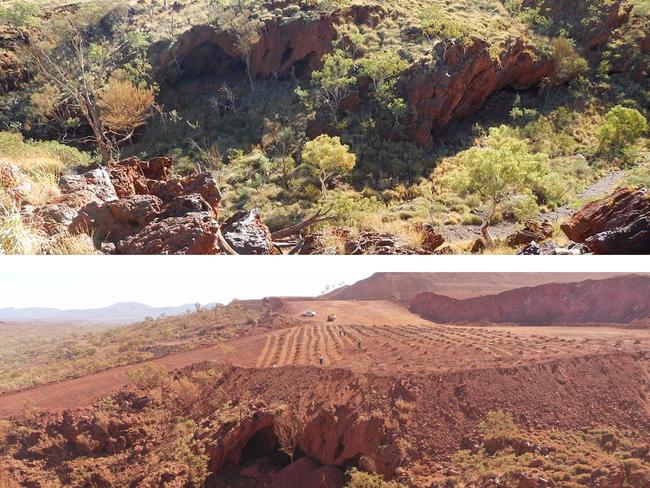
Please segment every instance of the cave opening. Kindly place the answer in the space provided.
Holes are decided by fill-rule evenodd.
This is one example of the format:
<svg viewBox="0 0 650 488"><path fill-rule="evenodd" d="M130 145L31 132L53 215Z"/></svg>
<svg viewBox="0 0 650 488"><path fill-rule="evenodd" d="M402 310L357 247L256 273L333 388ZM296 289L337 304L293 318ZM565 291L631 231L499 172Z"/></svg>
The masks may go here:
<svg viewBox="0 0 650 488"><path fill-rule="evenodd" d="M241 454L240 465L246 465L257 461L264 458L270 464L278 466L283 466L288 465L290 461L289 456L280 450L280 443L274 431L273 426L268 426L255 433L246 443L243 448Z"/></svg>
<svg viewBox="0 0 650 488"><path fill-rule="evenodd" d="M246 68L242 61L229 55L219 46L214 42L207 41L197 46L180 61L180 77L179 81L189 81L206 78L223 78L244 77Z"/></svg>
<svg viewBox="0 0 650 488"><path fill-rule="evenodd" d="M316 52L312 52L303 58L295 62L294 66L294 70L296 78L301 79L305 79L309 77L316 64L319 60L319 56Z"/></svg>

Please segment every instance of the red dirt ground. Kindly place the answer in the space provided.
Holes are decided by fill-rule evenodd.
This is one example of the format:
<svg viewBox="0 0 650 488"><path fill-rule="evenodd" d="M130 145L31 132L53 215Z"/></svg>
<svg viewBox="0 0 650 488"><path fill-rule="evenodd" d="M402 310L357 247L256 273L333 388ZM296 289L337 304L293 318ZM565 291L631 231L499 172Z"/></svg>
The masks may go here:
<svg viewBox="0 0 650 488"><path fill-rule="evenodd" d="M284 323L294 325L260 334L238 338L221 345L172 355L153 361L171 370L202 361L229 361L238 366L264 368L298 365L318 365L321 354L325 368L334 367L386 375L425 375L431 373L509 367L591 355L618 352L631 352L643 355L650 351L650 331L607 327L582 327L460 326L438 325L425 320L394 303L386 301L324 301L288 301ZM83 406L128 384L127 371L135 365L113 369L79 378L41 386L30 390L0 396L0 417L17 415L27 407L54 410ZM300 315L307 310L315 310L316 318L304 318ZM337 315L336 321L327 323L326 316L333 313Z"/></svg>

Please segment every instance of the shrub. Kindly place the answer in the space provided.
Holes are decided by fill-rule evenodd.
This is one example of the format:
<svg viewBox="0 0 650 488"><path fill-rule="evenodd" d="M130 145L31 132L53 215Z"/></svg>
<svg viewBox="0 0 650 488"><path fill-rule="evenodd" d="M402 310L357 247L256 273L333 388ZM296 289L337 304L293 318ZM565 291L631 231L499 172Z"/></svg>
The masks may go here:
<svg viewBox="0 0 650 488"><path fill-rule="evenodd" d="M510 135L507 128L503 127L492 128L484 145L475 147L461 153L454 158L454 165L450 172L443 178L443 182L462 195L477 194L487 206L483 219L482 234L488 243L493 243L488 230L491 221L504 204L518 196L528 194L531 188L549 173L548 158L544 153L530 153L527 143Z"/></svg>
<svg viewBox="0 0 650 488"><path fill-rule="evenodd" d="M500 410L488 412L484 420L479 425L479 429L485 438L498 439L508 439L518 434L519 430L511 413Z"/></svg>
<svg viewBox="0 0 650 488"><path fill-rule="evenodd" d="M380 476L376 474L368 473L352 468L347 474L350 480L346 483L345 488L403 488L404 485L393 481L387 482Z"/></svg>
<svg viewBox="0 0 650 488"><path fill-rule="evenodd" d="M430 38L440 37L448 39L459 39L466 44L470 39L470 33L467 27L446 13L442 7L438 5L431 5L422 10L420 17L421 27L424 34Z"/></svg>
<svg viewBox="0 0 650 488"><path fill-rule="evenodd" d="M624 150L638 141L640 137L648 131L648 123L645 117L638 110L631 108L627 108L619 105L613 108L606 114L604 123L600 128L597 135L600 144L599 148L601 152L612 155L618 155L622 154Z"/></svg>
<svg viewBox="0 0 650 488"><path fill-rule="evenodd" d="M130 369L127 371L127 375L134 384L140 388L149 390L160 387L169 379L169 375L166 369L162 366L154 363L151 363L139 368Z"/></svg>
<svg viewBox="0 0 650 488"><path fill-rule="evenodd" d="M109 82L107 88L101 92L98 103L105 127L114 132L123 136L128 135L143 125L149 116L155 100L155 91L151 88L145 88L134 85L131 81L112 78Z"/></svg>

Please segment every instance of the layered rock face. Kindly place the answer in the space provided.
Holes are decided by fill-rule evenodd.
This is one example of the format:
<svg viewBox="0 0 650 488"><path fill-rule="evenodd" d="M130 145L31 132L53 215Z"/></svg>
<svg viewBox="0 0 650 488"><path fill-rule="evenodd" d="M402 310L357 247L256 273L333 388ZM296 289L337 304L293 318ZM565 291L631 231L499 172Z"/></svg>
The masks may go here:
<svg viewBox="0 0 650 488"><path fill-rule="evenodd" d="M57 202L33 209L28 217L32 222L53 234L65 229L75 233L87 233L93 237L98 248L105 253L130 254L215 254L222 251L219 243L222 226L217 219L222 195L208 172L184 176L171 176L172 159L155 158L148 161L132 158L110 164L106 169L96 169L80 175L64 176L59 183L62 195ZM270 254L273 250L269 230L260 220L256 210L237 213L224 224L225 242L241 253L256 254Z"/></svg>
<svg viewBox="0 0 650 488"><path fill-rule="evenodd" d="M554 64L551 58L541 56L521 39L513 39L510 45L505 47L505 54L498 60L492 56L489 44L476 38L470 46L454 44L447 48L438 64L434 66L413 67L410 74L404 81L406 96L410 110L410 114L407 125L412 136L419 145L426 147L432 145L432 131L445 126L453 119L464 118L477 111L489 96L494 92L509 86L518 89L529 88L553 73Z"/></svg>
<svg viewBox="0 0 650 488"><path fill-rule="evenodd" d="M569 221L561 226L563 231L571 241L585 244L593 254L650 254L650 194L647 189L639 188L622 188L606 198L597 200L586 205L571 217Z"/></svg>
<svg viewBox="0 0 650 488"><path fill-rule="evenodd" d="M261 30L263 34L260 42L255 45L251 54L250 68L253 76L259 78L268 78L275 75L285 75L294 70L297 77L302 77L321 65L321 57L332 50L332 42L335 38L334 21L330 16L321 16L311 20L299 20L282 23L277 19L266 22ZM230 69L243 69L241 55L237 52L235 36L231 33L208 25L199 25L182 34L172 48L161 56L160 65L165 68L171 82L179 78L222 73Z"/></svg>
<svg viewBox="0 0 650 488"><path fill-rule="evenodd" d="M432 293L423 293L416 296L411 303L411 311L437 323L510 323L533 324L592 323L625 323L650 317L650 278L638 276L620 277L604 280L562 284L556 283L508 291L495 295L459 300Z"/></svg>

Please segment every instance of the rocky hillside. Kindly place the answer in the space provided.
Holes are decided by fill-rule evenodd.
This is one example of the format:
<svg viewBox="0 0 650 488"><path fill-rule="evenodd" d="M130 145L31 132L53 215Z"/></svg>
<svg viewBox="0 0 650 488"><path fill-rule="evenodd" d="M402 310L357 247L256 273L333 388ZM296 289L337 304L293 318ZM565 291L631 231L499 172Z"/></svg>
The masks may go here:
<svg viewBox="0 0 650 488"><path fill-rule="evenodd" d="M417 254L494 253L563 254L648 252L646 220L609 223L615 236L596 246L557 231L585 201L606 197L619 187L648 188L647 144L648 32L650 13L642 0L448 1L269 0L228 3L197 0L151 4L128 0L110 3L12 0L17 9L1 8L0 53L0 168L4 253L226 253L217 232L230 217L237 233L253 233L250 244L234 237L228 253L357 254ZM168 160L165 175L142 174L146 179L188 184L197 177L220 192L203 198L212 209L220 208L218 225L205 214L207 207L192 196L197 188L175 188L175 193L161 196L161 188L135 188L142 214L125 216L129 233L120 222L108 239L103 228L94 247L78 230L95 230L94 220L53 235L44 223L32 218L33 206L69 204L67 178L134 157L142 161ZM503 190L489 185L499 171L518 176ZM194 200L173 211L166 209L177 196ZM186 246L178 235L194 235L195 245ZM618 236L633 237L636 244L626 247ZM647 212L646 199L633 204ZM501 165L514 165L522 171L510 172ZM107 207L127 204L102 201Z"/></svg>
<svg viewBox="0 0 650 488"><path fill-rule="evenodd" d="M417 295L424 292L430 292L458 299L462 299L484 295L488 295L525 286L532 286L548 283L562 283L585 279L603 279L613 276L606 273L490 273L413 273L375 273L370 277L326 294L322 298L333 300L393 300L408 304Z"/></svg>
<svg viewBox="0 0 650 488"><path fill-rule="evenodd" d="M432 293L423 293L416 296L411 303L411 310L432 321L442 323L509 323L546 325L551 324L624 323L650 318L650 303L647 299L650 289L650 278L643 276L627 276L600 280L590 280L573 283L555 283L532 287L520 288L493 295L460 300Z"/></svg>

